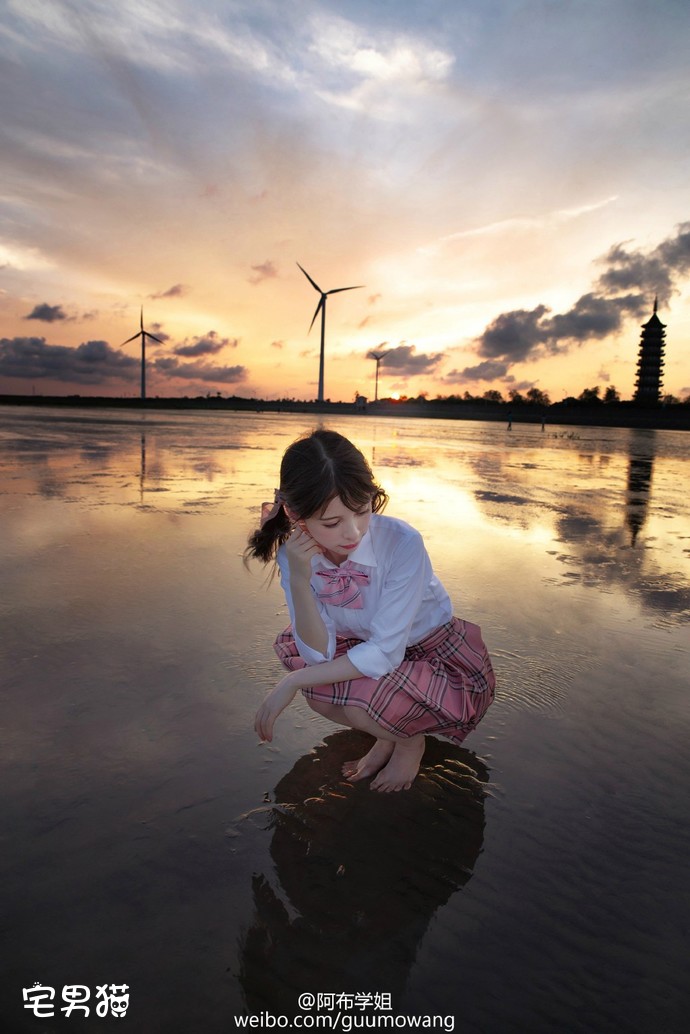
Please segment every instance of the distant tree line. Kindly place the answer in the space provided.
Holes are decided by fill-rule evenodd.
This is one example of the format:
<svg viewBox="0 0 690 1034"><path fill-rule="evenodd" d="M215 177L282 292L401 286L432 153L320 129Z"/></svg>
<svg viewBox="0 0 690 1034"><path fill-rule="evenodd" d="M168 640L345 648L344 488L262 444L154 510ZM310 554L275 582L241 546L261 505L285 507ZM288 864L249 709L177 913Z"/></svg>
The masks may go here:
<svg viewBox="0 0 690 1034"><path fill-rule="evenodd" d="M479 404L489 403L494 404L509 404L513 406L525 406L547 408L553 404L548 393L533 386L523 393L514 389L510 390L505 398L500 391L492 389L476 396L467 390L463 393L444 396L437 396L432 401L436 403L454 403L465 402ZM599 384L585 389L577 396L567 396L561 404L581 404L586 405L613 404L622 402L620 393L614 385L609 385L602 391ZM661 404L666 405L690 404L690 394L682 400L673 394L664 394L660 400ZM428 401L427 393L423 393L416 397L401 396L398 402L421 402ZM381 401L395 401L388 399Z"/></svg>

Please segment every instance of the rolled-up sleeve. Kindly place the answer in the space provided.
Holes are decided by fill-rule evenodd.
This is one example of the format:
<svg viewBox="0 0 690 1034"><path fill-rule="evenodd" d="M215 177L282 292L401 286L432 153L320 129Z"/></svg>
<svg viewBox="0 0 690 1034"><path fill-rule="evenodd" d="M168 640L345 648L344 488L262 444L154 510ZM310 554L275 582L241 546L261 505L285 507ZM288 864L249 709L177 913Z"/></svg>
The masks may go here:
<svg viewBox="0 0 690 1034"><path fill-rule="evenodd" d="M385 577L376 614L371 623L371 634L368 640L351 648L347 654L352 663L364 675L374 678L379 678L395 669L403 659L411 628L432 575L432 568L421 535L411 528L410 533L393 552Z"/></svg>
<svg viewBox="0 0 690 1034"><path fill-rule="evenodd" d="M322 663L333 659L335 655L336 635L334 623L327 613L323 604L316 598L318 610L328 634L327 653L321 653L304 643L298 635L295 626L295 614L290 585L289 567L286 559L279 549L277 557L277 562L279 570L281 585L285 595L296 646L300 655L308 665Z"/></svg>

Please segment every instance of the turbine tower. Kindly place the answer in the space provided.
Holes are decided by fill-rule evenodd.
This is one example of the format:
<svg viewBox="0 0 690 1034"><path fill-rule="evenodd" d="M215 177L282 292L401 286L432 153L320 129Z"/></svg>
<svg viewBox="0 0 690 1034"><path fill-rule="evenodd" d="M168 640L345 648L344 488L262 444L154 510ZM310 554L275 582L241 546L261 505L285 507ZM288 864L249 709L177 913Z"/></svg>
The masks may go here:
<svg viewBox="0 0 690 1034"><path fill-rule="evenodd" d="M367 354L367 358L374 359L376 363L375 390L375 402L378 401L378 389L379 365L387 353L385 352L377 352L372 350Z"/></svg>
<svg viewBox="0 0 690 1034"><path fill-rule="evenodd" d="M144 330L143 321L143 306L142 304L140 316L140 331L124 342L120 347L124 346L137 338L141 337L141 400L146 401L146 367L145 350L147 337L156 342L163 344L164 342L150 333Z"/></svg>
<svg viewBox="0 0 690 1034"><path fill-rule="evenodd" d="M326 304L327 297L332 294L355 289L360 289L363 285L333 289L323 292L320 288L299 263L296 263L305 276L320 295L320 299L313 317L309 330L310 331L320 311L321 311L321 335L318 390L317 401L322 402L324 397L324 364L325 342L325 326Z"/></svg>

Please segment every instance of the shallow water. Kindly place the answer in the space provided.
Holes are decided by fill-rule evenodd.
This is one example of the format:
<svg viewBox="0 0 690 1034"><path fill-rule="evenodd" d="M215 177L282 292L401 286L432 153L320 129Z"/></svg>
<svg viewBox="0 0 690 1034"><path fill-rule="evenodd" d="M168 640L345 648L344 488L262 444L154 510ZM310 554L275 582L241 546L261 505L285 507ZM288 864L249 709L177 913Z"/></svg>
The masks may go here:
<svg viewBox="0 0 690 1034"><path fill-rule="evenodd" d="M687 988L690 751L690 513L687 503L690 436L671 432L530 426L352 417L328 421L359 444L392 498L388 512L418 526L459 614L481 625L499 677L497 700L462 748L429 738L421 775L410 793L387 796L339 781L339 766L362 747L360 735L335 729L300 702L281 718L273 744L258 745L251 726L258 702L280 674L270 643L288 620L279 587L241 566L241 552L262 500L271 498L281 453L310 422L302 416L23 409L0 408L0 611L4 731L2 755L2 885L5 899L0 1024L3 1031L99 1030L114 1025L138 1034L233 1031L241 1011L293 1015L300 992L390 993L393 1015L455 1016L457 1030L472 1032L667 1032L684 1032L690 999ZM77 1016L40 1020L22 1006L22 989L37 981L61 994L64 985L129 984L127 1021Z"/></svg>

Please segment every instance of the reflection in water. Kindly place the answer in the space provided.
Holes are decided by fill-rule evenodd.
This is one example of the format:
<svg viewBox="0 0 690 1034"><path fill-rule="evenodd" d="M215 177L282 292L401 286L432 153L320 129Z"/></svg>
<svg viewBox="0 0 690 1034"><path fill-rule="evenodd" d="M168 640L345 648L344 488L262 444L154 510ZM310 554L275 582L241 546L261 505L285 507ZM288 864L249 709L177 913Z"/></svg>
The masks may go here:
<svg viewBox="0 0 690 1034"><path fill-rule="evenodd" d="M144 498L144 492L146 477L146 430L144 425L142 425L140 447L141 447L140 456L140 474L139 478L140 492L140 503L143 504Z"/></svg>
<svg viewBox="0 0 690 1034"><path fill-rule="evenodd" d="M635 430L631 432L631 452L629 462L625 508L626 524L631 533L631 545L635 547L638 535L646 520L650 499L650 492L655 454L656 435L654 430L639 431Z"/></svg>
<svg viewBox="0 0 690 1034"><path fill-rule="evenodd" d="M241 979L249 1012L267 1009L285 1014L295 1010L300 991L388 991L398 1003L421 940L435 911L470 879L483 843L486 767L474 754L460 747L428 738L422 772L410 792L388 795L371 792L367 784L347 785L339 775L343 762L362 753L362 736L349 730L333 734L311 754L301 758L276 787L276 803L267 812L272 838L270 851L281 890L273 888L270 875L260 874L252 878L256 915L241 947Z"/></svg>
<svg viewBox="0 0 690 1034"><path fill-rule="evenodd" d="M630 430L627 445L627 465L624 481L622 470L606 478L598 477L589 491L581 490L573 500L564 500L557 526L559 541L569 546L569 552L558 557L570 568L565 577L590 586L620 586L629 598L635 598L663 624L690 621L690 580L688 576L687 550L683 558L679 547L684 538L679 521L681 514L668 506L669 486L660 484L657 491L652 492L652 478L656 461L657 431L646 430ZM659 521L679 523L674 535L659 536ZM654 522L643 543L639 535L648 522ZM624 504L622 521L620 505L622 496Z"/></svg>
<svg viewBox="0 0 690 1034"><path fill-rule="evenodd" d="M602 432L611 438L594 449L582 447L581 430L569 449L561 438L545 442L549 448L539 450L533 441L511 441L512 447L490 452L479 449L461 458L477 477L471 494L483 517L494 525L504 524L513 535L518 527L526 538L547 544L548 551L563 565L560 585L620 590L665 624L690 621L690 530L682 487L677 478L683 476L684 463L669 464L668 447L672 439L661 431L632 429L624 432ZM672 443L682 450L684 437L678 435ZM554 543L559 549L548 549Z"/></svg>

